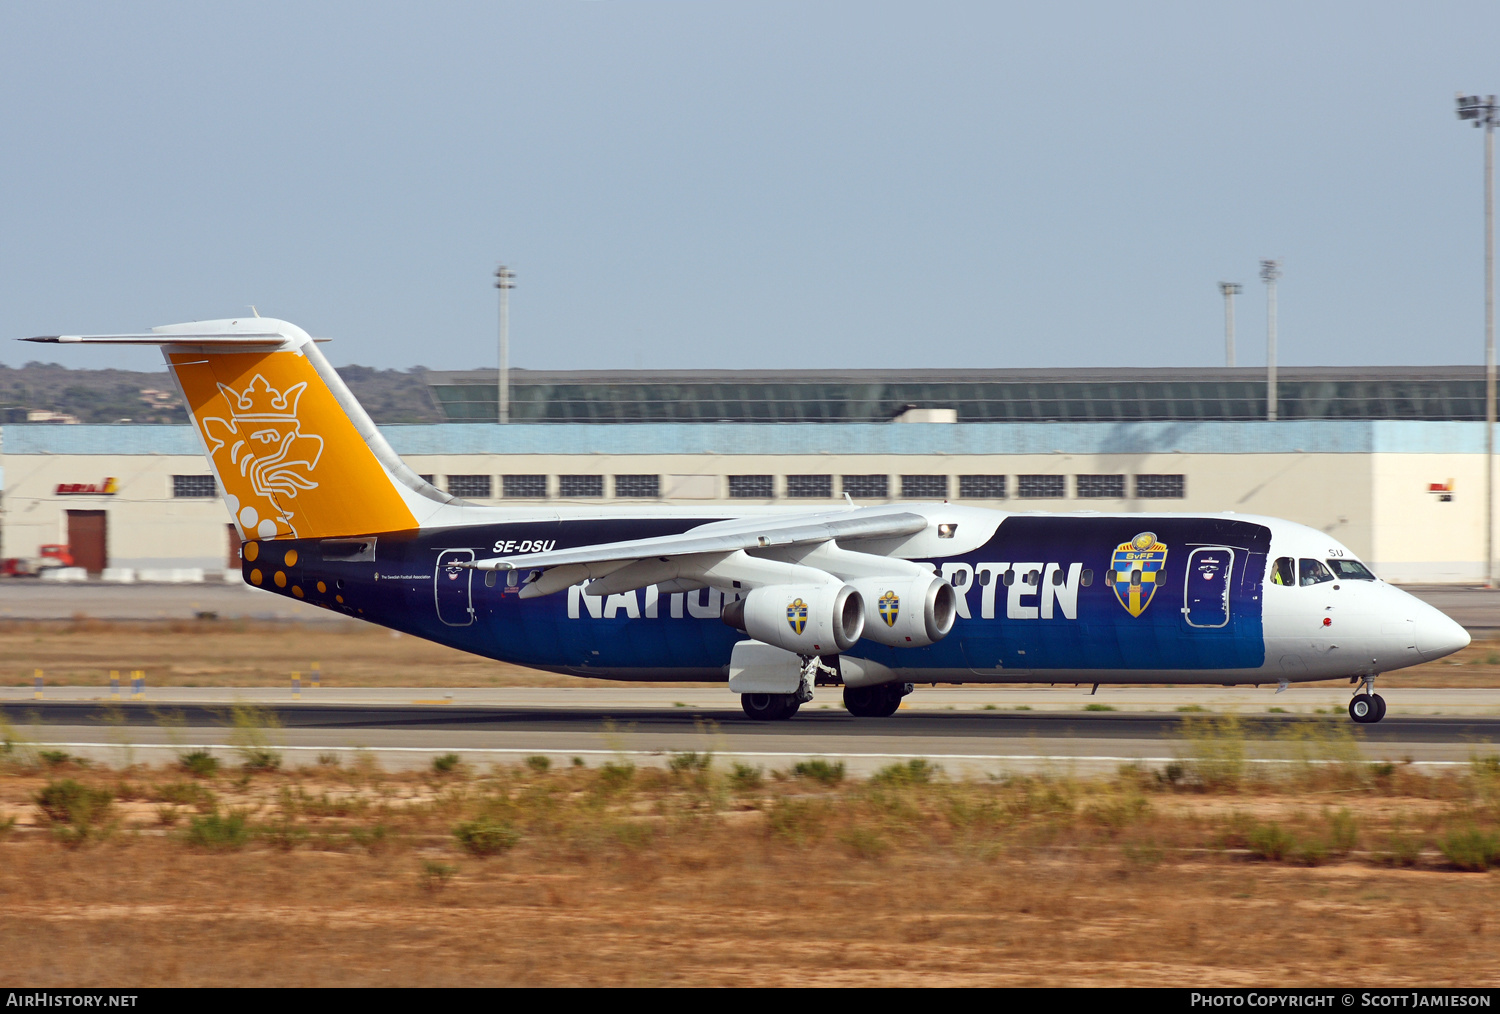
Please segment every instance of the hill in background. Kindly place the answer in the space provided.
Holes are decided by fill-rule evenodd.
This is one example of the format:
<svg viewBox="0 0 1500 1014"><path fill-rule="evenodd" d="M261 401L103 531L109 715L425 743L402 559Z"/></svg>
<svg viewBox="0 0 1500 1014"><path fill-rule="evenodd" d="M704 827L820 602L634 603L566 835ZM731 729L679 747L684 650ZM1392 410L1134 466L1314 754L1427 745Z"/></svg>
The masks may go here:
<svg viewBox="0 0 1500 1014"><path fill-rule="evenodd" d="M76 369L33 361L20 368L0 367L0 422L186 424L188 420L179 391L167 371L148 372ZM431 423L444 421L428 391L423 366L401 371L351 365L336 369L352 392L377 423Z"/></svg>

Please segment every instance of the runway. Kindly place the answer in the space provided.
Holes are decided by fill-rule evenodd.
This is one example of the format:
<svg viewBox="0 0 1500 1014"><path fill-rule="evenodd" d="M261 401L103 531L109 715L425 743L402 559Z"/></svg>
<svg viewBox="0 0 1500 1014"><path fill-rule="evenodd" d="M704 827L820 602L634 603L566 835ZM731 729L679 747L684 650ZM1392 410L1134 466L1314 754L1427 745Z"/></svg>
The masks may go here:
<svg viewBox="0 0 1500 1014"><path fill-rule="evenodd" d="M712 753L724 763L742 762L779 770L815 756L843 761L853 774L866 774L897 760L920 757L939 763L951 774L978 777L1037 770L1064 770L1082 774L1113 770L1125 762L1160 766L1192 753L1186 723L1200 716L1148 711L1090 712L1074 711L908 710L886 719L856 719L835 706L814 704L788 722L760 723L746 720L731 698L711 707L591 702L587 690L546 706L377 703L266 702L260 705L261 734L284 753L287 766L302 766L333 755L345 764L368 755L390 770L425 768L434 756L452 752L473 764L512 763L536 754L562 764L619 761L662 767L680 752ZM233 761L237 735L232 702L53 700L29 701L0 701L0 712L19 740L62 749L112 765L167 762L186 749L207 748ZM1239 716L1250 762L1275 764L1306 753L1295 744L1313 722L1319 730L1311 756L1334 757L1345 743L1366 758L1438 768L1467 765L1475 755L1495 754L1500 735L1500 714L1488 706L1485 714L1392 714L1376 726L1354 726L1346 717L1259 713Z"/></svg>

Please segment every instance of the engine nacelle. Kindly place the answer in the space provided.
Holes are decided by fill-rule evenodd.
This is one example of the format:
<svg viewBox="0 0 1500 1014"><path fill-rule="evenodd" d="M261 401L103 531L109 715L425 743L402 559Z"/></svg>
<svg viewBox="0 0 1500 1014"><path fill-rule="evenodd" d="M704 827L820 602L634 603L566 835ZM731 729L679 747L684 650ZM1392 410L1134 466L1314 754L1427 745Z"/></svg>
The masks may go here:
<svg viewBox="0 0 1500 1014"><path fill-rule="evenodd" d="M849 584L830 582L825 584L763 586L753 589L742 599L727 606L723 614L724 622L747 633L756 640L802 655L834 654L849 649L860 639L865 623L863 599Z"/></svg>
<svg viewBox="0 0 1500 1014"><path fill-rule="evenodd" d="M858 578L849 582L860 592L870 612L863 637L893 647L921 647L930 645L946 637L953 628L957 613L956 593L948 583L933 574L889 578Z"/></svg>

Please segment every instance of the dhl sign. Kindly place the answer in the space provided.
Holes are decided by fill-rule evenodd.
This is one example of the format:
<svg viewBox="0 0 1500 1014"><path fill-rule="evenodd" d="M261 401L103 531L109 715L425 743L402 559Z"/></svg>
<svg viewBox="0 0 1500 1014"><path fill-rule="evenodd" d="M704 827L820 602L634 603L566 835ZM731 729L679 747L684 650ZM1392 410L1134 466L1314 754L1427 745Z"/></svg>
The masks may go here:
<svg viewBox="0 0 1500 1014"><path fill-rule="evenodd" d="M64 483L58 484L55 490L55 495L115 495L117 491L117 481L115 477L107 477L100 483Z"/></svg>

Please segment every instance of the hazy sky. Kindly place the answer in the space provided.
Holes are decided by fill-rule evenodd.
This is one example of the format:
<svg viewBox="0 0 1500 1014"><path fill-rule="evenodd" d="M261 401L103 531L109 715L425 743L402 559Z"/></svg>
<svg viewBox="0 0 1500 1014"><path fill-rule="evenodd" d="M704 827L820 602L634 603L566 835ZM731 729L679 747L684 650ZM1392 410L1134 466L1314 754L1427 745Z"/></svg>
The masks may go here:
<svg viewBox="0 0 1500 1014"><path fill-rule="evenodd" d="M1454 91L1500 91L1500 3L861 3L7 3L0 11L0 336L126 329L245 313L247 303L333 339L333 362L463 369L495 362L494 271L502 259L519 273L512 305L513 364L536 368L1212 365L1223 363L1221 280L1240 281L1241 364L1264 363L1265 293L1255 274L1259 257L1281 256L1281 362L1288 364L1408 364L1482 361L1482 136L1454 116ZM46 350L2 342L0 361L155 367L154 351Z"/></svg>

